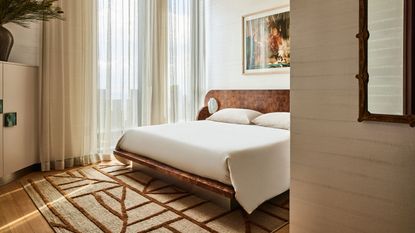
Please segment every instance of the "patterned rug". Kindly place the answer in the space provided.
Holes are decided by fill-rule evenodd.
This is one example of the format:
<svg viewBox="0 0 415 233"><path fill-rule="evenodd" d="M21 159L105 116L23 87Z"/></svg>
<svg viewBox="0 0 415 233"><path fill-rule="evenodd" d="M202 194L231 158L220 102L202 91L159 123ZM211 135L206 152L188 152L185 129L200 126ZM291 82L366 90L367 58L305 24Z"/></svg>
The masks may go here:
<svg viewBox="0 0 415 233"><path fill-rule="evenodd" d="M249 232L254 233L273 232L288 224L289 212L288 201L288 193L283 194L269 201L261 206L252 214L248 215L240 209L229 211L223 208L162 181L151 177L123 165L116 165L98 165L70 170L60 174L47 176L39 180L28 180L23 184L25 189L33 201L55 232L158 232L162 233L181 232L189 233L208 232Z"/></svg>

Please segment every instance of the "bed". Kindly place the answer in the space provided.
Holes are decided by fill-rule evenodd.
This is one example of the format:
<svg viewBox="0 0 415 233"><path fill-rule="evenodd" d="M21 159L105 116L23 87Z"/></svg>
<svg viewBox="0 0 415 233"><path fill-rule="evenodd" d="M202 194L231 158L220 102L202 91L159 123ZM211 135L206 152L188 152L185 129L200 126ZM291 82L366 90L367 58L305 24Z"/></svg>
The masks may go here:
<svg viewBox="0 0 415 233"><path fill-rule="evenodd" d="M198 115L198 121L183 123L142 127L126 132L120 140L114 153L117 155L165 174L176 177L184 182L193 184L231 199L234 198L249 214L263 202L288 190L289 188L290 132L287 130L263 127L252 125L241 125L209 121L205 120L210 114L205 106ZM208 92L205 103L211 98L217 99L220 109L232 107L255 109L263 113L274 112L289 112L289 91L273 90L249 91L215 90Z"/></svg>

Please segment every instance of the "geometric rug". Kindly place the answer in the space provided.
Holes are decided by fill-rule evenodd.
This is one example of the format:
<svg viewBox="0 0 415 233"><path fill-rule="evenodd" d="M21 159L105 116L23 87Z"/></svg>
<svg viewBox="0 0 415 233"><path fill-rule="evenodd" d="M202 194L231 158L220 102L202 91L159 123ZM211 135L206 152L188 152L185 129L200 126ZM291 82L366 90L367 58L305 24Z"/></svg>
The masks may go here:
<svg viewBox="0 0 415 233"><path fill-rule="evenodd" d="M134 171L128 166L117 164L104 165L103 164L69 170L59 174L49 175L39 180L30 180L24 181L23 186L37 207L55 232L72 233L91 232L146 232L175 233L180 232L187 233L210 232L249 232L254 233L273 232L285 226L289 220L289 206L288 193L283 194L263 204L250 215L239 208L229 211L197 196L138 171Z"/></svg>

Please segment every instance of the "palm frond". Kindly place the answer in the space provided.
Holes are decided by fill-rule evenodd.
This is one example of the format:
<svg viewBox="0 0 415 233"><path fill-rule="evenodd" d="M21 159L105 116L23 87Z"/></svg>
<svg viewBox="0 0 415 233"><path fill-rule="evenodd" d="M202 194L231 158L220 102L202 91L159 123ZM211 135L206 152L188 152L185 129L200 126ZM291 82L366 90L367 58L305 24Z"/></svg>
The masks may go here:
<svg viewBox="0 0 415 233"><path fill-rule="evenodd" d="M0 25L8 23L14 23L24 27L28 27L29 23L40 20L41 21L47 21L51 19L58 19L63 20L63 13L62 9L54 4L57 0L0 0Z"/></svg>

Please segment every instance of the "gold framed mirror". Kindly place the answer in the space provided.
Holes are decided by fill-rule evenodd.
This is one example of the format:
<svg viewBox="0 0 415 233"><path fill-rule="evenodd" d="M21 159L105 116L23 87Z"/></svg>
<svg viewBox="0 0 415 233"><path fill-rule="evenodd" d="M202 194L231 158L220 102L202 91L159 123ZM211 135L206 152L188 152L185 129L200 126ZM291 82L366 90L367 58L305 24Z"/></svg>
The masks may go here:
<svg viewBox="0 0 415 233"><path fill-rule="evenodd" d="M366 121L374 121L400 123L407 123L415 128L415 79L413 73L414 62L413 57L414 52L413 39L413 31L414 21L413 14L415 5L412 0L360 0L359 27L359 32L356 36L359 40L359 74L356 76L359 81L359 122Z"/></svg>

